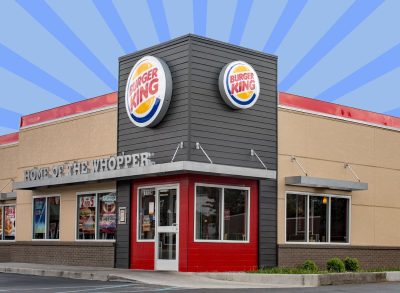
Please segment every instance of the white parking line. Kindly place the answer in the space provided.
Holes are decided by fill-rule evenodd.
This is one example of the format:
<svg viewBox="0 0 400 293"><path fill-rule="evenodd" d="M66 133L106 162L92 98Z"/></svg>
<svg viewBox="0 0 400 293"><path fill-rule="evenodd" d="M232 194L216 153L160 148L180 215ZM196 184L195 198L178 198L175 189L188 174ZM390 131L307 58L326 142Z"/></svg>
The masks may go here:
<svg viewBox="0 0 400 293"><path fill-rule="evenodd" d="M134 284L126 284L124 285L119 285L107 286L97 287L89 289L78 290L68 291L59 291L56 293L67 293L84 292L88 292L97 290L110 289L117 288L121 288L125 287L134 286Z"/></svg>

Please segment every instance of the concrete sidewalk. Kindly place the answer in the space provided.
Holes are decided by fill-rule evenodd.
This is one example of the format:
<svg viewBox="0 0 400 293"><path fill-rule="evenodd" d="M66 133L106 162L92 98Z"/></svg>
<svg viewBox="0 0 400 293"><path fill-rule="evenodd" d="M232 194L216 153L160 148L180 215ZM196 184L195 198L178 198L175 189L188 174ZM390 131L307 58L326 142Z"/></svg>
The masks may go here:
<svg viewBox="0 0 400 293"><path fill-rule="evenodd" d="M23 263L0 263L0 273L10 273L54 277L62 277L66 278L79 279L103 281L118 281L125 282L136 281L149 284L161 285L174 287L191 288L287 288L298 287L298 284L290 284L290 282L283 282L282 284L274 283L259 283L249 280L241 279L244 281L239 281L224 279L224 273L218 276L208 273L190 273L172 272L146 271L108 268L86 267ZM241 273L237 273L244 276L251 274Z"/></svg>
<svg viewBox="0 0 400 293"><path fill-rule="evenodd" d="M88 267L53 265L36 264L26 263L0 263L0 273L10 273L51 277L60 277L78 279L104 281L113 281L130 282L135 281L150 284L186 288L282 288L305 287L312 287L330 285L375 283L392 281L400 283L400 272L350 273L310 274L264 274L237 272L212 273L214 272L204 273L164 272L156 271L148 271L108 268Z"/></svg>

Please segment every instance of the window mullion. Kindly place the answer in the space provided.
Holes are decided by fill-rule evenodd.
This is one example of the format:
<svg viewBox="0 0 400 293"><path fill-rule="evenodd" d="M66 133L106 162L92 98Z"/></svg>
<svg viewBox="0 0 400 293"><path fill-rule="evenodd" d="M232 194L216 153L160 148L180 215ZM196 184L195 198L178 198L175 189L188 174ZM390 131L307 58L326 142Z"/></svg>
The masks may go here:
<svg viewBox="0 0 400 293"><path fill-rule="evenodd" d="M331 242L330 238L331 240L331 198L329 195L328 205L329 203L328 210L328 218L327 222L328 226L328 235L327 235L328 237L327 242L329 243Z"/></svg>
<svg viewBox="0 0 400 293"><path fill-rule="evenodd" d="M220 217L221 225L221 231L220 240L223 241L224 239L225 228L224 221L224 204L225 188L222 188L221 203Z"/></svg>
<svg viewBox="0 0 400 293"><path fill-rule="evenodd" d="M309 197L310 197L307 193L306 208L306 243L309 243Z"/></svg>
<svg viewBox="0 0 400 293"><path fill-rule="evenodd" d="M98 240L98 217L99 219L98 214L98 208L99 204L98 193L96 193L95 196L96 203L95 208L95 240Z"/></svg>
<svg viewBox="0 0 400 293"><path fill-rule="evenodd" d="M47 240L47 232L48 226L47 228L48 222L48 206L47 201L48 203L48 197L45 197L45 216L44 214L45 218L45 228L44 235L43 239Z"/></svg>

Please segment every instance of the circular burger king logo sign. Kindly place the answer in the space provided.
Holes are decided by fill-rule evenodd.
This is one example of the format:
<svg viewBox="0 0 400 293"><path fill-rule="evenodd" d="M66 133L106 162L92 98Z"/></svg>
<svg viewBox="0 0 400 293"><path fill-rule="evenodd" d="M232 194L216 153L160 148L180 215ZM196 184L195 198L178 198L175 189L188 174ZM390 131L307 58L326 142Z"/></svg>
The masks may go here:
<svg viewBox="0 0 400 293"><path fill-rule="evenodd" d="M162 119L166 113L171 100L172 88L172 83L171 74L169 68L161 59L151 56L145 56L136 62L129 75L126 86L125 99L126 108L129 118L136 126L143 127L151 127L157 125Z"/></svg>
<svg viewBox="0 0 400 293"><path fill-rule="evenodd" d="M246 109L252 107L256 102L259 96L260 86L257 74L251 65L243 61L235 61L226 65L222 70L219 77L219 89L223 99L229 106L235 109Z"/></svg>

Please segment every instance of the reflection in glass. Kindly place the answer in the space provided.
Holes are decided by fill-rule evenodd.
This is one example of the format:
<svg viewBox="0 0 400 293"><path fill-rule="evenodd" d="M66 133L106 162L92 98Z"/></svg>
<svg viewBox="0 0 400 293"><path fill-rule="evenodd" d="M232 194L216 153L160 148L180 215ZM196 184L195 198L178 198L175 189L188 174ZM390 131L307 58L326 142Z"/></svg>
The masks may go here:
<svg viewBox="0 0 400 293"><path fill-rule="evenodd" d="M33 239L45 239L46 219L46 198L44 197L42 198L34 198L33 203L34 208L33 213Z"/></svg>
<svg viewBox="0 0 400 293"><path fill-rule="evenodd" d="M202 186L197 186L196 189L196 239L207 240L217 240L221 238L220 220L221 208L222 189L221 188Z"/></svg>
<svg viewBox="0 0 400 293"><path fill-rule="evenodd" d="M158 242L158 259L171 260L175 260L176 258L176 233L159 233Z"/></svg>
<svg viewBox="0 0 400 293"><path fill-rule="evenodd" d="M327 226L328 210L329 202L326 197L318 196L310 196L309 199L309 242L327 242Z"/></svg>
<svg viewBox="0 0 400 293"><path fill-rule="evenodd" d="M247 230L246 232L247 222L247 190L230 189L226 188L224 191L224 240L236 240L245 241L247 237Z"/></svg>
<svg viewBox="0 0 400 293"><path fill-rule="evenodd" d="M15 206L4 206L4 219L3 224L4 222L4 229L3 227L4 234L3 239L6 240L15 240L15 235L16 219Z"/></svg>
<svg viewBox="0 0 400 293"><path fill-rule="evenodd" d="M172 226L176 224L176 200L177 194L176 189L167 189L163 190L159 190L159 226Z"/></svg>
<svg viewBox="0 0 400 293"><path fill-rule="evenodd" d="M288 194L287 197L286 223L286 241L302 242L306 242L306 205L307 199L306 195Z"/></svg>
<svg viewBox="0 0 400 293"><path fill-rule="evenodd" d="M98 239L111 240L115 239L116 227L116 193L112 192L113 193L102 193L98 194L99 207L98 214Z"/></svg>
<svg viewBox="0 0 400 293"><path fill-rule="evenodd" d="M155 188L144 188L139 190L139 203L138 207L139 225L138 229L139 233L139 239L144 239L148 240L150 239L154 239L155 233Z"/></svg>
<svg viewBox="0 0 400 293"><path fill-rule="evenodd" d="M47 200L48 221L47 225L47 239L59 239L59 228L60 206L60 197L48 197Z"/></svg>
<svg viewBox="0 0 400 293"><path fill-rule="evenodd" d="M347 243L349 240L348 236L349 218L349 200L345 198L335 198L331 197L331 231L330 242L340 242Z"/></svg>
<svg viewBox="0 0 400 293"><path fill-rule="evenodd" d="M78 239L83 239L87 240L91 239L95 239L95 235L96 231L95 229L96 225L96 198L95 194L88 194L84 195L79 195L78 198Z"/></svg>

